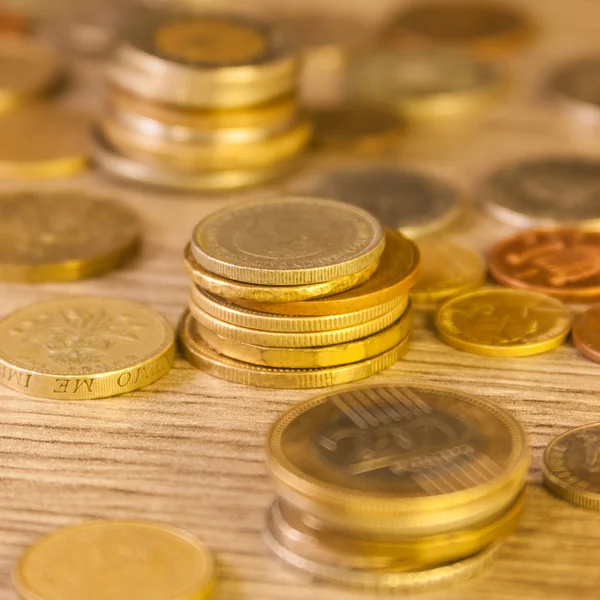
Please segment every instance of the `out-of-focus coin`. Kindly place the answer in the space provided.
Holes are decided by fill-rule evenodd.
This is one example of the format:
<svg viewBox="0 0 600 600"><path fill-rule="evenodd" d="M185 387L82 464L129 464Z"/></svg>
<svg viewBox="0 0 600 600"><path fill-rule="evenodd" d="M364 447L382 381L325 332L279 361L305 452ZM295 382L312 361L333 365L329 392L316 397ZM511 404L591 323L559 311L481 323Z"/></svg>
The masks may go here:
<svg viewBox="0 0 600 600"><path fill-rule="evenodd" d="M0 11L0 33L5 34L9 33L18 34L26 34L30 31L31 23L29 17L24 13L18 12L18 11L8 7L3 7Z"/></svg>
<svg viewBox="0 0 600 600"><path fill-rule="evenodd" d="M235 303L257 311L286 315L330 315L350 312L376 306L407 294L414 284L418 276L420 265L419 250L415 243L394 230L385 228L385 248L374 274L365 282L347 291L324 298L306 301L277 302L255 301L236 298Z"/></svg>
<svg viewBox="0 0 600 600"><path fill-rule="evenodd" d="M120 598L139 600L150 598L177 598L183 600L202 600L208 598L213 587L214 567L211 554L205 545L187 532L168 526L150 522L108 521L91 522L58 530L43 537L24 553L14 573L13 580L20 597L25 600L44 599L78 600L85 598L92 600L113 600Z"/></svg>
<svg viewBox="0 0 600 600"><path fill-rule="evenodd" d="M53 399L80 400L113 396L139 389L157 380L170 370L174 358L175 346L173 329L161 315L143 305L123 300L99 297L68 297L63 299L34 304L11 313L0 319L0 339L2 343L0 354L0 381L7 387L29 395Z"/></svg>
<svg viewBox="0 0 600 600"><path fill-rule="evenodd" d="M88 115L58 106L50 105L32 105L0 115L0 178L30 178L61 177L71 175L86 168L88 164L91 148L91 119Z"/></svg>
<svg viewBox="0 0 600 600"><path fill-rule="evenodd" d="M544 454L542 465L542 470L545 486L554 494L577 506L594 510L600 510L600 469L598 448L600 447L600 423L594 423L572 429L554 439L547 447Z"/></svg>
<svg viewBox="0 0 600 600"><path fill-rule="evenodd" d="M187 312L183 317L180 325L179 334L186 357L191 364L215 377L229 381L259 387L283 389L301 389L333 386L351 382L368 377L389 367L400 359L408 349L409 338L406 338L393 348L373 358L346 365L316 369L280 369L254 365L229 358L214 351L203 339L191 314Z"/></svg>
<svg viewBox="0 0 600 600"><path fill-rule="evenodd" d="M503 88L503 80L498 71L493 65L447 50L434 48L425 50L413 51L375 50L356 57L350 62L348 83L351 96L392 106L409 121L424 123L435 123L436 119L463 116L487 105L499 95Z"/></svg>
<svg viewBox="0 0 600 600"><path fill-rule="evenodd" d="M481 187L479 194L483 207L489 214L502 221L518 227L544 226L559 224L574 224L592 227L600 227L600 161L592 157L574 156L546 156L507 165L490 174Z"/></svg>
<svg viewBox="0 0 600 600"><path fill-rule="evenodd" d="M595 362L600 362L600 304L590 308L578 316L575 321L572 332L572 338L575 345L580 352Z"/></svg>
<svg viewBox="0 0 600 600"><path fill-rule="evenodd" d="M329 392L292 407L271 427L268 440L267 464L280 498L331 528L355 536L416 537L453 532L491 521L510 508L522 490L529 464L529 453L523 430L514 417L489 401L450 390L416 386L362 385Z"/></svg>
<svg viewBox="0 0 600 600"><path fill-rule="evenodd" d="M447 301L439 310L436 316L436 325L439 337L447 344L461 350L481 355L499 357L513 357L533 355L551 350L562 344L570 331L571 323L571 315L565 306L559 301L543 294L527 291L503 289L485 289L467 293Z"/></svg>
<svg viewBox="0 0 600 600"><path fill-rule="evenodd" d="M114 268L132 256L139 244L141 231L138 218L130 209L111 200L92 196L76 189L53 192L21 191L0 196L0 280L33 282L52 281L65 281L90 277Z"/></svg>
<svg viewBox="0 0 600 600"><path fill-rule="evenodd" d="M221 276L238 281L263 285L302 285L322 282L358 272L378 261L386 244L381 225L374 217L362 209L329 199L292 196L233 205L207 216L193 230L191 248L195 258L204 268Z"/></svg>
<svg viewBox="0 0 600 600"><path fill-rule="evenodd" d="M488 256L488 266L491 273L498 281L512 287L527 289L548 294L565 301L588 301L600 298L600 232L589 232L568 228L543 230L530 230L501 241L493 247Z"/></svg>
<svg viewBox="0 0 600 600"><path fill-rule="evenodd" d="M357 164L318 170L304 174L289 185L291 193L334 198L360 207L370 212L385 226L396 229L411 237L419 235L442 228L452 222L462 210L461 194L457 189L435 177L390 164L375 164L364 165Z"/></svg>
<svg viewBox="0 0 600 600"><path fill-rule="evenodd" d="M410 291L411 298L415 303L422 304L434 303L463 293L483 285L486 275L486 266L483 257L477 252L467 247L452 242L428 240L418 243L421 260L421 270L415 286Z"/></svg>

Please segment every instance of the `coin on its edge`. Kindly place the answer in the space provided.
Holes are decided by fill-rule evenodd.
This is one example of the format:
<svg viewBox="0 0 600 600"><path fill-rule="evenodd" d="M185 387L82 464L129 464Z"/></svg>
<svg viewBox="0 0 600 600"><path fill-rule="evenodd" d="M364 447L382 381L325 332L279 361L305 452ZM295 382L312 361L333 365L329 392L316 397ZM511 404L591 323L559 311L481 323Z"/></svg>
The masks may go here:
<svg viewBox="0 0 600 600"><path fill-rule="evenodd" d="M41 538L23 554L13 574L14 586L23 600L37 600L43 598L59 598L63 600L79 600L92 597L96 600L114 600L118 598L176 598L182 600L204 600L211 594L214 578L214 565L210 551L202 542L185 531L159 523L105 520L62 528Z"/></svg>
<svg viewBox="0 0 600 600"><path fill-rule="evenodd" d="M169 371L174 360L175 338L172 327L160 314L142 305L130 301L91 296L87 297L71 297L33 304L15 311L0 319L0 381L7 387L26 394L50 399L81 400L113 396L139 389L157 380Z"/></svg>

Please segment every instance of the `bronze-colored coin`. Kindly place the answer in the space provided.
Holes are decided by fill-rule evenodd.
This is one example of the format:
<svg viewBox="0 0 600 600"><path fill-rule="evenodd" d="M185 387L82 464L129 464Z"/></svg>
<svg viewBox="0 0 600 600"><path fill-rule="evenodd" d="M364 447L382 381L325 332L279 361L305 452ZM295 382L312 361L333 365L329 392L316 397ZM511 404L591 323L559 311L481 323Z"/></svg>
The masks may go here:
<svg viewBox="0 0 600 600"><path fill-rule="evenodd" d="M24 13L19 12L13 8L7 7L2 7L0 10L0 32L4 34L8 33L21 34L29 33L31 24L29 17Z"/></svg>
<svg viewBox="0 0 600 600"><path fill-rule="evenodd" d="M600 362L600 305L595 305L578 316L575 321L572 332L572 338L575 345L580 352L595 362Z"/></svg>
<svg viewBox="0 0 600 600"><path fill-rule="evenodd" d="M594 423L570 430L554 439L545 450L542 466L545 486L556 495L577 506L598 511L600 510L600 454L598 450L600 446L600 423Z"/></svg>
<svg viewBox="0 0 600 600"><path fill-rule="evenodd" d="M521 233L502 241L493 247L488 258L488 266L491 273L498 281L512 287L526 289L547 294L568 302L582 302L600 299L600 232L590 232L569 228L559 228L546 230L532 230Z"/></svg>
<svg viewBox="0 0 600 600"><path fill-rule="evenodd" d="M349 387L319 396L293 407L274 424L269 435L267 463L279 496L302 511L308 512L333 529L368 535L419 536L459 530L493 519L511 506L522 489L529 462L529 453L522 428L512 416L491 402L454 391L417 386L366 385Z"/></svg>

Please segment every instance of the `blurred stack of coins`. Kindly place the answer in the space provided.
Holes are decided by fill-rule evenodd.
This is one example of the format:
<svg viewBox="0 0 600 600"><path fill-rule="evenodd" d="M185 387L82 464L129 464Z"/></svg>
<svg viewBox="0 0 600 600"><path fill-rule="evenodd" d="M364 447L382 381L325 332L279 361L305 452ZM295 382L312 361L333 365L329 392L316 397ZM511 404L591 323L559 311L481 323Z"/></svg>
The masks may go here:
<svg viewBox="0 0 600 600"><path fill-rule="evenodd" d="M282 199L252 202L226 208L203 219L196 227L185 251L185 265L192 282L189 310L180 323L180 336L188 361L217 377L256 386L278 388L311 388L346 383L372 375L394 364L407 350L412 321L408 294L418 275L420 260L417 246L394 230L383 230L376 218L360 208L336 201L311 197L287 197Z"/></svg>
<svg viewBox="0 0 600 600"><path fill-rule="evenodd" d="M294 406L273 425L268 438L267 463L278 497L268 514L265 537L272 550L284 561L321 579L360 587L412 591L467 578L476 572L494 556L503 539L515 529L524 503L524 488L529 462L529 452L523 429L511 415L489 401L452 391L418 386L404 387L393 385L370 386L362 385L336 390Z"/></svg>
<svg viewBox="0 0 600 600"><path fill-rule="evenodd" d="M298 112L297 96L298 78L298 60L280 29L249 17L217 15L176 16L153 11L136 15L136 20L125 34L108 69L109 89L108 109L100 124L96 143L97 159L102 167L118 176L172 188L202 191L233 189L259 183L286 173L309 140L311 128Z"/></svg>

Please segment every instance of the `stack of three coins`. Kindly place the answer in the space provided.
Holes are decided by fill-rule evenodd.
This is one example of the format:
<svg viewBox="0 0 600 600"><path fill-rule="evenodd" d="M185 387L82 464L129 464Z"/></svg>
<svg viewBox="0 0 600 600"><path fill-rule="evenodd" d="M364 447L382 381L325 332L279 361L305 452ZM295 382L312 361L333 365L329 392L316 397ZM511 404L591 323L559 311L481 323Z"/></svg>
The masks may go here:
<svg viewBox="0 0 600 600"><path fill-rule="evenodd" d="M198 224L185 251L185 265L192 282L189 312L182 321L180 335L188 359L196 366L220 378L256 386L276 388L312 388L346 383L372 375L394 364L408 349L411 315L408 293L418 275L419 255L415 244L394 230L384 231L378 221L362 209L332 200L307 197L288 197L281 199L248 203L224 209L206 218Z"/></svg>

